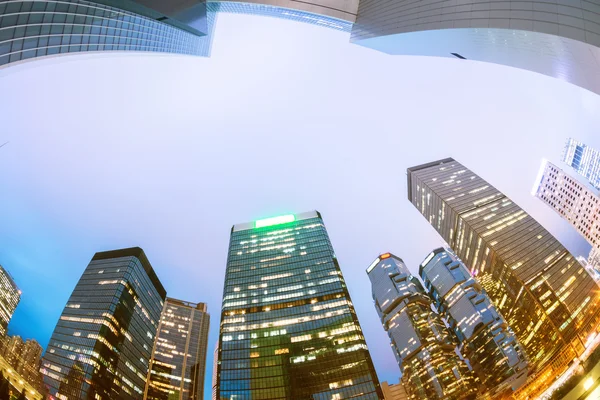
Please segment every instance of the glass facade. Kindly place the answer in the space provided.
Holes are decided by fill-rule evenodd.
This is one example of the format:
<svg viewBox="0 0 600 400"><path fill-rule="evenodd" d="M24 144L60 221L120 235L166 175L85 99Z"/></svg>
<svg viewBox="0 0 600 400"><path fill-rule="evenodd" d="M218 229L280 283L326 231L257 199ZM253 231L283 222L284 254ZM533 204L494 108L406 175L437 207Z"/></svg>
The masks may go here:
<svg viewBox="0 0 600 400"><path fill-rule="evenodd" d="M86 51L133 51L160 52L197 55L201 55L206 45L202 36L198 36L158 20L110 6L82 0L63 0L25 1L5 0L0 2L0 66L6 64L36 57Z"/></svg>
<svg viewBox="0 0 600 400"><path fill-rule="evenodd" d="M42 364L44 380L54 398L63 400L82 399L107 400L112 399L142 399L147 378L149 362L166 293L141 248L131 248L119 250L96 253L82 275L67 303L51 337Z"/></svg>
<svg viewBox="0 0 600 400"><path fill-rule="evenodd" d="M207 6L208 12L223 12L239 14L247 14L274 17L321 26L350 33L353 24L348 21L326 16L283 7L279 7L265 4L250 3L230 1L222 1L216 2L208 1Z"/></svg>
<svg viewBox="0 0 600 400"><path fill-rule="evenodd" d="M574 358L582 353L590 335L594 334L600 320L599 295L596 284L574 257L542 226L501 192L455 160L449 158L408 169L408 199L438 232L481 284L498 310L503 315L524 348L534 373L525 389L530 396L542 391L558 375L563 372Z"/></svg>
<svg viewBox="0 0 600 400"><path fill-rule="evenodd" d="M562 156L562 161L570 166L579 174L588 179L592 186L600 190L600 151L590 147L572 138L569 138L566 143Z"/></svg>
<svg viewBox="0 0 600 400"><path fill-rule="evenodd" d="M286 400L381 399L382 394L362 332L336 257L320 214L314 211L305 213L274 218L233 226L231 234L223 298L218 354L216 398L224 400L288 399Z"/></svg>
<svg viewBox="0 0 600 400"><path fill-rule="evenodd" d="M511 329L503 318L498 312L481 286L469 273L466 267L451 251L441 248L433 251L420 266L419 273L438 311L460 341L461 352L469 362L483 386L483 390L492 395L506 397L525 383L528 371L528 363L524 352Z"/></svg>
<svg viewBox="0 0 600 400"><path fill-rule="evenodd" d="M475 399L477 395L476 382L466 363L455 352L456 342L439 315L433 310L431 301L417 278L412 276L402 260L389 252L378 257L366 270L372 285L373 299L384 328L390 337L391 345L401 370L403 384L410 398L415 399L444 400Z"/></svg>
<svg viewBox="0 0 600 400"><path fill-rule="evenodd" d="M0 336L6 335L7 327L11 319L20 300L21 293L13 279L8 272L0 264Z"/></svg>
<svg viewBox="0 0 600 400"><path fill-rule="evenodd" d="M150 366L150 375L146 389L144 399L155 400L204 400L204 378L209 325L209 315L205 303L191 303L167 297L162 313L152 354Z"/></svg>

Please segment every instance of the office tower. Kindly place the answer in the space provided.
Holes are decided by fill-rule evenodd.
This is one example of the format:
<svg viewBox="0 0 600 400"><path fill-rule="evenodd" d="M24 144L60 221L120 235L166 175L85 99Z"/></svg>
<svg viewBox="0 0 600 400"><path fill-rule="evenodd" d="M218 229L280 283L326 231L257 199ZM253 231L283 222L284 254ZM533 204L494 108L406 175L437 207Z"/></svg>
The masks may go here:
<svg viewBox="0 0 600 400"><path fill-rule="evenodd" d="M543 160L532 193L566 220L594 247L600 247L600 196L597 190L587 186L570 176L558 167L547 160Z"/></svg>
<svg viewBox="0 0 600 400"><path fill-rule="evenodd" d="M464 264L449 250L438 248L428 255L419 268L419 273L430 296L441 315L459 340L462 355L467 359L478 377L485 391L494 396L508 396L526 382L528 370L528 364L524 351L504 319L498 312L478 282L472 277Z"/></svg>
<svg viewBox="0 0 600 400"><path fill-rule="evenodd" d="M562 161L572 167L577 173L586 178L593 187L600 190L600 152L572 138L568 138L562 156Z"/></svg>
<svg viewBox="0 0 600 400"><path fill-rule="evenodd" d="M40 363L43 350L41 345L34 339L29 339L22 345L22 350L18 359L17 364L13 366L21 376L34 386L38 383Z"/></svg>
<svg viewBox="0 0 600 400"><path fill-rule="evenodd" d="M0 66L34 58L83 52L115 51L169 53L210 57L217 13L226 12L273 16L318 25L349 32L356 15L357 1L338 1L334 6L288 0L256 2L221 1L217 2L194 1L190 2L159 2L152 0L33 0L0 1Z"/></svg>
<svg viewBox="0 0 600 400"><path fill-rule="evenodd" d="M287 215L234 225L231 232L221 318L217 372L217 398L221 400L248 399L344 399L348 398L381 399L382 394L364 338L339 265L320 214L314 211Z"/></svg>
<svg viewBox="0 0 600 400"><path fill-rule="evenodd" d="M142 249L136 247L96 253L93 257L73 291L63 311L52 335L44 356L41 370L44 375L44 380L50 391L50 395L58 399L142 399L144 392L153 345L166 293Z"/></svg>
<svg viewBox="0 0 600 400"><path fill-rule="evenodd" d="M565 370L570 362L584 351L584 344L597 327L599 319L597 286L574 257L547 230L496 188L453 159L449 158L408 169L408 199L437 231L480 283L516 335L519 342L525 349L532 369L535 373L523 390L536 390L525 394L531 396L547 387L551 380Z"/></svg>
<svg viewBox="0 0 600 400"><path fill-rule="evenodd" d="M182 2L169 2L159 3L148 0L130 1L100 0L93 2L82 0L39 0L35 1L0 1L0 65L11 63L31 58L76 52L99 51L131 51L158 52L197 55L202 51L203 39L208 31L205 4L198 2L189 8Z"/></svg>
<svg viewBox="0 0 600 400"><path fill-rule="evenodd" d="M3 350L3 355L8 364L14 367L14 366L18 364L21 355L23 351L24 343L23 339L17 335L13 335L15 336L6 337L6 342L5 346Z"/></svg>
<svg viewBox="0 0 600 400"><path fill-rule="evenodd" d="M388 384L387 381L382 381L381 384L382 391L384 396L384 400L409 400L408 395L402 383L400 382L396 384Z"/></svg>
<svg viewBox="0 0 600 400"><path fill-rule="evenodd" d="M366 270L371 282L373 299L382 323L390 338L392 348L401 369L403 383L411 398L420 399L438 399L443 400L476 398L476 384L467 365L455 352L456 342L437 313L432 310L432 301L427 295L418 279L411 274L401 259L389 253L385 253L378 257Z"/></svg>
<svg viewBox="0 0 600 400"><path fill-rule="evenodd" d="M0 264L0 336L5 335L7 331L7 327L11 319L20 300L21 293L10 274Z"/></svg>
<svg viewBox="0 0 600 400"><path fill-rule="evenodd" d="M217 398L217 385L218 381L217 377L218 355L218 349L219 349L218 345L218 341L217 340L213 354L213 360L212 381L212 395L211 399L216 400Z"/></svg>
<svg viewBox="0 0 600 400"><path fill-rule="evenodd" d="M205 369L209 324L209 315L205 303L192 303L167 297L163 308L151 358L149 379L146 388L144 399L155 400L203 400L204 373Z"/></svg>

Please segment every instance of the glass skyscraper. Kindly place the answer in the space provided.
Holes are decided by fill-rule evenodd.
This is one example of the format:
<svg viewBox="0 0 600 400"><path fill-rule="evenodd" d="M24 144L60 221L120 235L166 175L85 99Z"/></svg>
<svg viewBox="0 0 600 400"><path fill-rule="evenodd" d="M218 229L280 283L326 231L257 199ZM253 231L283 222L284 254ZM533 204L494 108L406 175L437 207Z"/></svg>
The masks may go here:
<svg viewBox="0 0 600 400"><path fill-rule="evenodd" d="M464 166L452 159L448 158L408 169L408 199L438 232L481 284L499 311L504 317L524 348L534 373L525 387L519 390L531 396L542 391L554 378L564 371L572 360L582 353L590 335L594 334L600 320L599 293L596 284L576 259L543 227L509 198Z"/></svg>
<svg viewBox="0 0 600 400"><path fill-rule="evenodd" d="M106 400L115 399L142 399L147 378L150 358L166 293L142 249L137 247L96 253L82 275L66 305L52 335L42 362L44 380L54 398L63 400L84 399Z"/></svg>
<svg viewBox="0 0 600 400"><path fill-rule="evenodd" d="M320 214L313 212L287 215L232 226L223 297L218 354L216 399L223 400L285 399L289 400L382 399L382 394L364 338L339 265Z"/></svg>
<svg viewBox="0 0 600 400"><path fill-rule="evenodd" d="M600 190L600 151L590 147L572 138L569 138L566 143L562 156L562 161L570 166L579 174L588 179L592 186Z"/></svg>
<svg viewBox="0 0 600 400"><path fill-rule="evenodd" d="M210 57L217 13L224 12L270 16L297 21L350 32L355 15L350 10L357 7L338 1L346 10L321 5L317 3L286 1L276 5L228 1L208 2L159 2L152 0L0 0L0 66L32 58L80 52L125 51L170 53ZM304 9L316 10L310 13Z"/></svg>
<svg viewBox="0 0 600 400"><path fill-rule="evenodd" d="M207 34L205 7L203 16L199 9L198 19L203 21L202 32L194 28L197 24L184 23L132 1L102 0L95 2L83 0L50 0L18 1L0 1L0 65L37 57L78 52L95 51L130 51L159 52L200 55L206 46L203 37Z"/></svg>
<svg viewBox="0 0 600 400"><path fill-rule="evenodd" d="M402 381L411 399L448 400L476 399L477 390L474 378L466 363L455 353L456 341L444 324L439 314L433 311L431 301L417 278L411 274L401 259L388 252L379 256L366 270L371 282L373 299L384 328L390 337L392 348L402 372Z"/></svg>
<svg viewBox="0 0 600 400"><path fill-rule="evenodd" d="M487 393L494 396L509 396L527 380L528 363L524 352L511 329L492 303L477 281L472 277L464 264L449 250L439 248L430 253L419 268L419 273L437 309L453 331L459 340L462 354L469 362Z"/></svg>
<svg viewBox="0 0 600 400"><path fill-rule="evenodd" d="M146 388L144 399L153 400L204 400L204 382L209 323L210 317L205 303L192 303L171 298L167 298L164 304L152 353L150 365L150 374Z"/></svg>
<svg viewBox="0 0 600 400"><path fill-rule="evenodd" d="M10 274L0 264L0 336L5 335L7 331L7 327L13 315L20 300L21 292L14 281Z"/></svg>

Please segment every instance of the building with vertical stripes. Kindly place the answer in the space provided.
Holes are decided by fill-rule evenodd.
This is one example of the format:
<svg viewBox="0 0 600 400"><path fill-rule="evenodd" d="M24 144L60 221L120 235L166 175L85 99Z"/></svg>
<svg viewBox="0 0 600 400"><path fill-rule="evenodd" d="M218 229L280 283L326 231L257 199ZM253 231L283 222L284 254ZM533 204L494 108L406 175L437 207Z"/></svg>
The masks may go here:
<svg viewBox="0 0 600 400"><path fill-rule="evenodd" d="M96 253L90 262L73 291L57 323L43 358L41 371L44 375L44 381L53 398L64 400L85 399L105 400L116 399L131 400L143 398L152 350L166 296L166 292L142 249L137 247Z"/></svg>
<svg viewBox="0 0 600 400"><path fill-rule="evenodd" d="M167 298L164 304L152 353L148 378L144 398L150 400L204 400L204 384L206 357L210 316L205 303L193 303L171 298Z"/></svg>
<svg viewBox="0 0 600 400"><path fill-rule="evenodd" d="M291 214L234 225L231 231L222 306L218 349L216 398L222 400L247 399L275 399L288 400L311 399L382 399L382 393L362 331L339 264L320 213L312 211L298 214Z"/></svg>
<svg viewBox="0 0 600 400"><path fill-rule="evenodd" d="M519 393L532 396L543 391L555 377L561 374L576 357L582 354L589 337L596 332L600 318L600 299L596 284L577 260L556 238L508 197L468 168L451 158L408 168L408 199L441 236L481 284L499 312L504 317L525 350L533 373Z"/></svg>
<svg viewBox="0 0 600 400"><path fill-rule="evenodd" d="M13 315L20 300L21 292L13 279L7 270L0 265L0 336L5 335L7 332L8 325Z"/></svg>

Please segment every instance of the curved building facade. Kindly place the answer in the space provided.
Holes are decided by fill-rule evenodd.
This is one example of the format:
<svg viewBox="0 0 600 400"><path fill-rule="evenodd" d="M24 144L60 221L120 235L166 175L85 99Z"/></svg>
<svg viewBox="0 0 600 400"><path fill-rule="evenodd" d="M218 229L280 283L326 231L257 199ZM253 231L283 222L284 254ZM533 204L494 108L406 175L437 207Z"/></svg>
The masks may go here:
<svg viewBox="0 0 600 400"><path fill-rule="evenodd" d="M450 57L495 63L533 71L563 80L600 94L600 5L597 0L518 1L514 0L419 0L384 1L380 0L275 0L158 2L154 0L99 0L92 2L81 0L40 1L0 0L0 65L43 56L84 51L144 51L209 56L216 14L222 12L272 16L351 32L351 42L391 54Z"/></svg>
<svg viewBox="0 0 600 400"><path fill-rule="evenodd" d="M185 30L182 24L173 25L166 22L170 19L164 15L139 6L132 6L138 13L107 5L81 0L49 0L47 1L8 1L0 2L0 65L11 63L32 58L69 53L89 51L131 51L160 52L184 54L198 54L202 49L203 33L193 29Z"/></svg>
<svg viewBox="0 0 600 400"><path fill-rule="evenodd" d="M357 19L352 31L351 42L396 55L417 55L451 57L496 63L529 70L557 78L585 88L600 94L600 4L595 0L557 0L553 1L535 0L526 1L506 0L464 0L460 1L448 0L406 0L398 1L360 0Z"/></svg>

